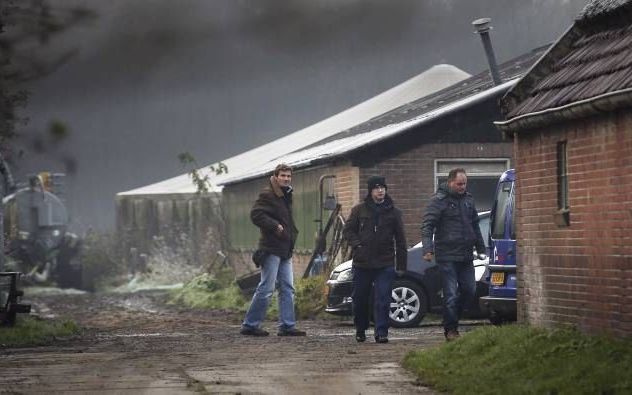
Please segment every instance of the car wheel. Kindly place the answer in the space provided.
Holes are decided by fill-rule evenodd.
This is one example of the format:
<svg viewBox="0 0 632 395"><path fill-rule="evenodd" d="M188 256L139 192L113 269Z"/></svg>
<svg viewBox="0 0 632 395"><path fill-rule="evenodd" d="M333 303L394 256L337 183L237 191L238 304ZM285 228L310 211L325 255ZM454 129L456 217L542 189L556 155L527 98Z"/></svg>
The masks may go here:
<svg viewBox="0 0 632 395"><path fill-rule="evenodd" d="M490 323L496 326L500 326L508 322L510 320L508 320L503 316L495 312L492 312L489 317L489 319Z"/></svg>
<svg viewBox="0 0 632 395"><path fill-rule="evenodd" d="M415 327L419 324L426 314L428 305L426 295L421 286L410 280L404 279L398 279L393 282L391 296L391 300L389 314L391 326L400 328Z"/></svg>

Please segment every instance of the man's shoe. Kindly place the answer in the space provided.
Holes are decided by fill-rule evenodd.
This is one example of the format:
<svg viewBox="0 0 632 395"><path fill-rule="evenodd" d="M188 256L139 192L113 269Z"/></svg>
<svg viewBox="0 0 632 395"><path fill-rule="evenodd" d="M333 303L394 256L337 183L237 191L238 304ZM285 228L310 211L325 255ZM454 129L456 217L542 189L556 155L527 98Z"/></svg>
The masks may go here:
<svg viewBox="0 0 632 395"><path fill-rule="evenodd" d="M379 336L375 336L375 341L376 343L380 343L385 344L383 343L388 343L388 338L387 336L377 335Z"/></svg>
<svg viewBox="0 0 632 395"><path fill-rule="evenodd" d="M270 333L260 328L242 327L240 331L240 334L248 336L262 337L270 335L268 334Z"/></svg>
<svg viewBox="0 0 632 395"><path fill-rule="evenodd" d="M276 334L279 336L306 336L306 332L304 331L299 330L295 328L292 328L288 329L279 329L278 333Z"/></svg>
<svg viewBox="0 0 632 395"><path fill-rule="evenodd" d="M456 330L450 330L445 333L445 335L446 341L449 342L458 339L460 336L459 332Z"/></svg>
<svg viewBox="0 0 632 395"><path fill-rule="evenodd" d="M357 342L361 343L366 341L366 336L364 331L356 331L356 333L355 338Z"/></svg>

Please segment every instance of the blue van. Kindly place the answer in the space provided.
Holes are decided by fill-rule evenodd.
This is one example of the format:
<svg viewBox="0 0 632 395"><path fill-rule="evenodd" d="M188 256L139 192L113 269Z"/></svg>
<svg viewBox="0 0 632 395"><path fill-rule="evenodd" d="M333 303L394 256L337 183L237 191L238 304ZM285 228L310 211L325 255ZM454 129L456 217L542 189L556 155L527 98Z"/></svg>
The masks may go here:
<svg viewBox="0 0 632 395"><path fill-rule="evenodd" d="M517 316L516 289L517 285L516 272L516 240L514 215L515 191L515 172L513 168L503 173L498 182L495 196L491 211L489 239L490 253L489 268L489 294L479 299L480 308L489 314L490 320L495 325L510 321L515 321Z"/></svg>

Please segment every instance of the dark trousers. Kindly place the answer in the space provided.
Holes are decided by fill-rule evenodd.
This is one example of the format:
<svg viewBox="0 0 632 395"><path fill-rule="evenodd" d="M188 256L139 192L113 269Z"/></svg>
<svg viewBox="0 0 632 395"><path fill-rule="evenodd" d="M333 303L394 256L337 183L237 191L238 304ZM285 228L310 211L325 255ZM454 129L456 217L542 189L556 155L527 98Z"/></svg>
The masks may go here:
<svg viewBox="0 0 632 395"><path fill-rule="evenodd" d="M467 307L474 299L476 289L475 274L473 264L470 260L470 262L440 262L439 265L441 273L443 296L443 324L445 332L458 329L458 322L464 307Z"/></svg>
<svg viewBox="0 0 632 395"><path fill-rule="evenodd" d="M389 320L389 311L391 299L391 291L392 283L395 277L395 271L393 267L389 266L384 268L376 269L369 269L353 267L353 281L352 304L354 319L354 324L357 331L364 331L369 327L370 311L370 298L373 288L373 314L375 322L375 336L388 336Z"/></svg>

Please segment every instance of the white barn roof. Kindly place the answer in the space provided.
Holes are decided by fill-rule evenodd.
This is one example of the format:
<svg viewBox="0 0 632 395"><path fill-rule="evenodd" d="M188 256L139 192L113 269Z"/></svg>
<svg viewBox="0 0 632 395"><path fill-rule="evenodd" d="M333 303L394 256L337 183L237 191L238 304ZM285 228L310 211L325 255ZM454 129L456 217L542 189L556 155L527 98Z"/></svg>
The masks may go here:
<svg viewBox="0 0 632 395"><path fill-rule="evenodd" d="M303 149L378 116L464 80L468 78L469 74L451 65L443 64L434 66L426 71L364 102L324 120L278 139L222 161L228 167L228 173L220 175L209 174L208 166L198 170L202 176L208 174L212 183L217 191L222 190L217 185L229 180L235 180L255 174L260 174L262 170L269 171L270 162L271 158L278 158ZM117 194L117 196L170 194L183 193L195 193L196 189L188 174L184 174L163 181Z"/></svg>

